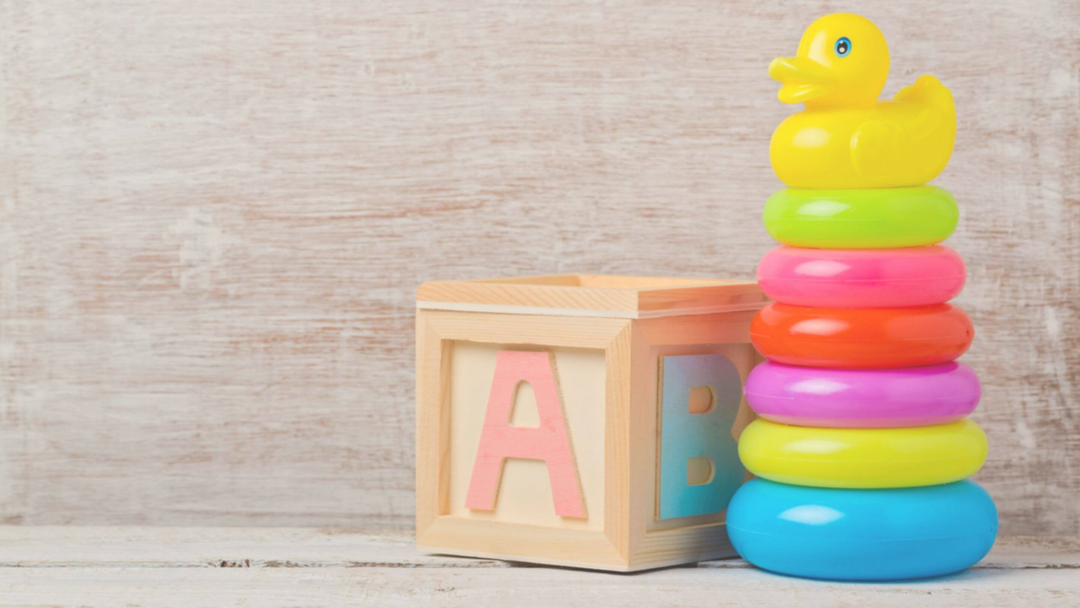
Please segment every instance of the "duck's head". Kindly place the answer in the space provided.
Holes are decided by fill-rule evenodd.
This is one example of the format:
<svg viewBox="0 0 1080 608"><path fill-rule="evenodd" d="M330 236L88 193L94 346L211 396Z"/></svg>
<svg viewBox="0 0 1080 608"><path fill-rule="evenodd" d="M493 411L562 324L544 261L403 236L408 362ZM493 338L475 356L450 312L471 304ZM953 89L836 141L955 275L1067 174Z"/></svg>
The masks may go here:
<svg viewBox="0 0 1080 608"><path fill-rule="evenodd" d="M884 86L889 70L889 56L885 38L879 29L868 19L854 14L836 13L819 18L810 25L801 38L795 57L774 59L769 66L769 76L783 84L778 96L780 101L786 103L806 103L807 107L860 106L874 103Z"/></svg>

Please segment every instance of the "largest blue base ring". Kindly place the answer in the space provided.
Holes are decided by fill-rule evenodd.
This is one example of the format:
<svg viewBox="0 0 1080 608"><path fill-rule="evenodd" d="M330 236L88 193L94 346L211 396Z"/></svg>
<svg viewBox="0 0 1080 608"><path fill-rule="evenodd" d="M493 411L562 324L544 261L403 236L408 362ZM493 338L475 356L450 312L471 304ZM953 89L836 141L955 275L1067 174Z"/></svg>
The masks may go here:
<svg viewBox="0 0 1080 608"><path fill-rule="evenodd" d="M766 570L802 577L836 580L894 580L933 577L960 571L975 564L990 551L996 537L998 523L996 507L988 494L976 483L965 481L933 486L892 489L838 489L795 486L755 478L742 486L730 502L727 514L727 530L734 548L750 563Z"/></svg>

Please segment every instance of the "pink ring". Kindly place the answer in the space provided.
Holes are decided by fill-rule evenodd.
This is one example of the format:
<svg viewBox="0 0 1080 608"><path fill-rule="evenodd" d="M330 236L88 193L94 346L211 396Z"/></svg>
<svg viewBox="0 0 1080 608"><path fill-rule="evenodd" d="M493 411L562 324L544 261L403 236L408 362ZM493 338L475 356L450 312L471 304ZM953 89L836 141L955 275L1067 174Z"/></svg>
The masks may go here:
<svg viewBox="0 0 1080 608"><path fill-rule="evenodd" d="M766 362L756 366L749 376L744 389L748 403L758 415L771 421L798 426L852 428L910 427L942 424L962 418L976 409L981 393L980 383L974 371L966 365L954 362L922 367L859 370L798 367Z"/></svg>
<svg viewBox="0 0 1080 608"><path fill-rule="evenodd" d="M887 308L931 305L947 302L962 290L966 277L965 263L956 252L944 246L929 246L897 249L863 250L838 250L779 247L768 252L759 263L757 277L762 290L775 302L808 307L847 308Z"/></svg>

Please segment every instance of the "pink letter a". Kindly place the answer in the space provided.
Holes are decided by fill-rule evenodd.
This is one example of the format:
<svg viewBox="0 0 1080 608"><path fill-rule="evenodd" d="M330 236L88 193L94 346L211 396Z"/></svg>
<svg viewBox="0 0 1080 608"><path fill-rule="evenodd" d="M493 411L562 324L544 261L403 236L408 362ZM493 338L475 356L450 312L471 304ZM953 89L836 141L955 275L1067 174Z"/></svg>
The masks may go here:
<svg viewBox="0 0 1080 608"><path fill-rule="evenodd" d="M504 458L542 459L547 465L555 511L558 516L585 518L573 456L567 435L551 354L543 352L500 351L497 356L496 366L479 447L465 504L469 509L490 510L494 509ZM528 381L534 389L540 422L539 428L512 427L509 423L516 387L520 381Z"/></svg>

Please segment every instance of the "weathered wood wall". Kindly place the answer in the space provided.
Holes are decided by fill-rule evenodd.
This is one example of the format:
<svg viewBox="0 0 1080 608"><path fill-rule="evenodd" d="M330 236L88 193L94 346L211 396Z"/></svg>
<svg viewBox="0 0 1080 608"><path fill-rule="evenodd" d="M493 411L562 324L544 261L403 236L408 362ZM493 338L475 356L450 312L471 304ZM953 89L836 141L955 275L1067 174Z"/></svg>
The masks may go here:
<svg viewBox="0 0 1080 608"><path fill-rule="evenodd" d="M520 2L164 0L154 1L0 0L0 521L9 523L330 525L409 529L413 510L413 292L420 280L571 271L748 277L771 244L760 222L760 206L779 184L767 163L770 130L793 109L779 104L765 68L772 57L793 52L803 28L817 15L850 6L839 2L600 1ZM939 182L962 200L963 223L949 243L968 259L971 282L959 301L977 322L978 338L966 360L982 372L987 395L976 417L991 439L991 459L977 478L996 496L1007 533L1046 534L1080 532L1080 93L1080 4L1071 0L914 0L859 4L887 32L894 68L887 95L925 71L939 76L954 91L961 119L956 153Z"/></svg>

